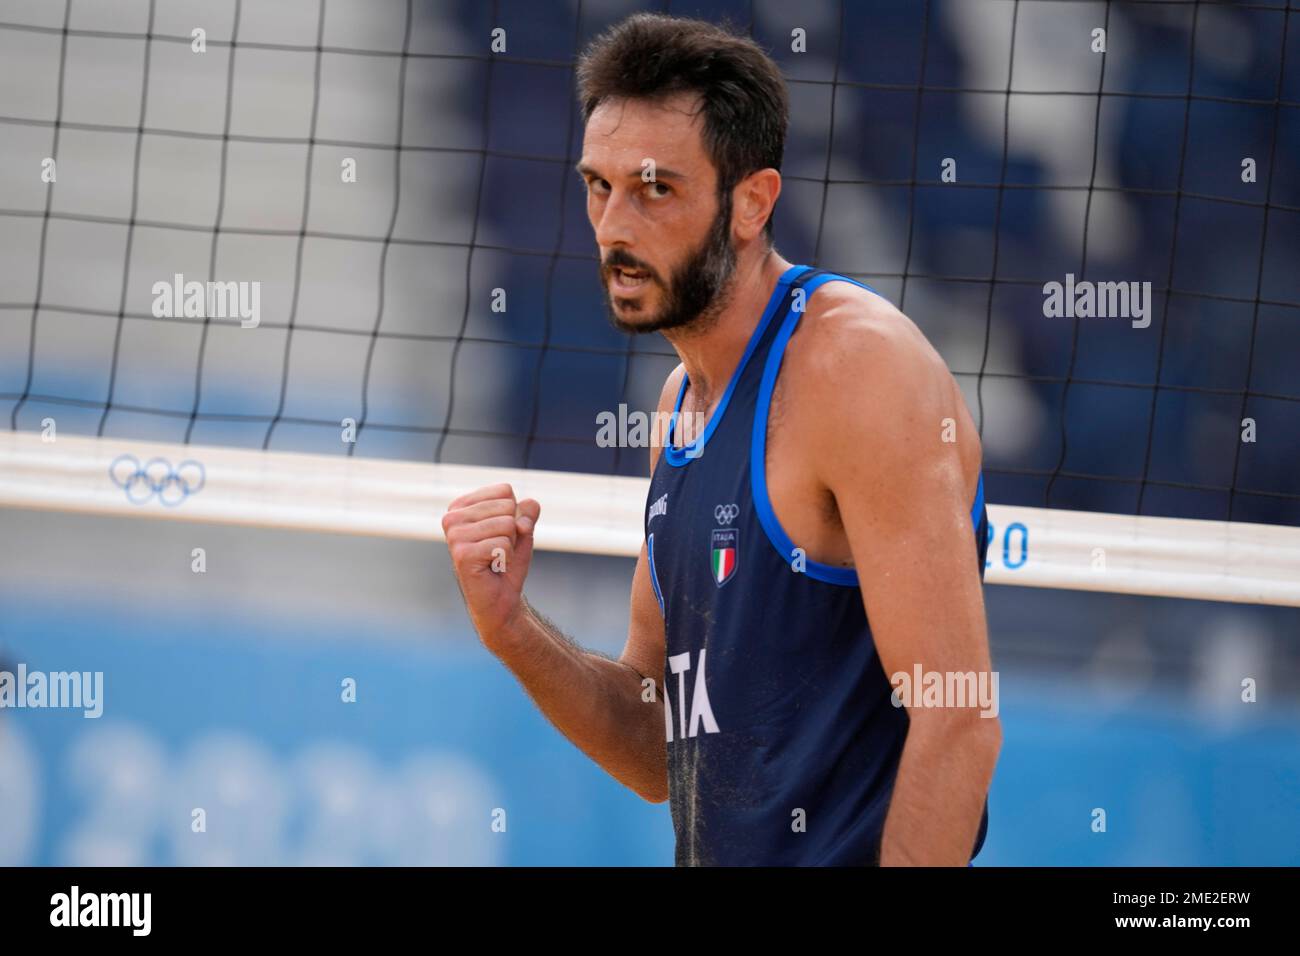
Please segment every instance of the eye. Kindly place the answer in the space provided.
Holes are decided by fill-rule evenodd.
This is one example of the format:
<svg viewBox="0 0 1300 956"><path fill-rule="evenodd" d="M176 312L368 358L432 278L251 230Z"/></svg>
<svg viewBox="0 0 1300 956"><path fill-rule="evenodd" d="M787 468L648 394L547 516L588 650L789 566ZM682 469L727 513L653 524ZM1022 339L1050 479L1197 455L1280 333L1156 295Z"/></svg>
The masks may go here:
<svg viewBox="0 0 1300 956"><path fill-rule="evenodd" d="M594 177L587 180L587 185L589 192L600 195L606 194L610 188L610 184L604 179Z"/></svg>
<svg viewBox="0 0 1300 956"><path fill-rule="evenodd" d="M671 192L671 188L665 184L660 182L651 182L646 184L647 196L654 200L659 200L667 197Z"/></svg>

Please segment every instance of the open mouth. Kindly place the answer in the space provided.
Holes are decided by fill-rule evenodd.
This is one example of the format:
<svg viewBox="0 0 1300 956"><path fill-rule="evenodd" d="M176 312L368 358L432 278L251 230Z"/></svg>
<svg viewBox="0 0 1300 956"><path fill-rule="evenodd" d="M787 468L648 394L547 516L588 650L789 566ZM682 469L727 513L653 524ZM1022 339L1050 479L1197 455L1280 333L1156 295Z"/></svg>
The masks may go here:
<svg viewBox="0 0 1300 956"><path fill-rule="evenodd" d="M623 293L632 293L638 290L651 279L648 271L632 269L621 267L612 267L611 272L611 283L616 290Z"/></svg>

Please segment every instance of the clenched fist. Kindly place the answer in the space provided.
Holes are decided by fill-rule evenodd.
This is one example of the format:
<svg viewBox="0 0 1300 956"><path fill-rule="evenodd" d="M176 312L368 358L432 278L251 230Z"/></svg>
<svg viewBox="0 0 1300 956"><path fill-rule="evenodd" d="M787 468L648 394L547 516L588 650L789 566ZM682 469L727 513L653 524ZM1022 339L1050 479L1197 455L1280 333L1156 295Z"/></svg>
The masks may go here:
<svg viewBox="0 0 1300 956"><path fill-rule="evenodd" d="M517 502L512 486L503 483L480 488L453 501L442 519L442 525L458 582L472 622L484 644L491 650L522 609L522 590L533 552L533 532L540 513L540 504L532 498Z"/></svg>

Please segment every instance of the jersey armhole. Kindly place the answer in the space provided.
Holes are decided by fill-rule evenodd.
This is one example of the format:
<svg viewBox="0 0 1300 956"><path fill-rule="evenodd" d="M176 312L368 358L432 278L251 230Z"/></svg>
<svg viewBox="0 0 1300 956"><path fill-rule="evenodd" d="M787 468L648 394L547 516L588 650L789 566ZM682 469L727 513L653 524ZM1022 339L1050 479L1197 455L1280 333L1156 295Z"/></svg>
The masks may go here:
<svg viewBox="0 0 1300 956"><path fill-rule="evenodd" d="M792 309L783 321L767 356L755 406L751 443L751 493L758 518L767 538L786 564L792 565L801 556L776 516L769 497L766 479L766 436L770 404L786 347L803 313ZM802 555L803 572L815 580L838 586L858 586L859 579L855 568L843 568L811 560ZM880 297L878 292L869 286L848 277L823 272L813 277L802 287L805 291L804 308L817 288L830 281L847 281ZM970 512L974 533L978 530L985 503L982 468L978 478L975 499Z"/></svg>

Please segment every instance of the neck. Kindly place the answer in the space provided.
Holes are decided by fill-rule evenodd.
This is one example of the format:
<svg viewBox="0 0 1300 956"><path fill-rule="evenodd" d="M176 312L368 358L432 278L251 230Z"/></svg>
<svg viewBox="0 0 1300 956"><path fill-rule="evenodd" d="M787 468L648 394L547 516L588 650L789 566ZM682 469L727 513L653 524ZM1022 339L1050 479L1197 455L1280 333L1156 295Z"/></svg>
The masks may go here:
<svg viewBox="0 0 1300 956"><path fill-rule="evenodd" d="M696 407L714 405L736 369L780 277L792 265L772 249L764 248L760 242L757 248L740 253L727 293L725 304L714 318L699 328L683 327L662 333L676 351L685 368Z"/></svg>

